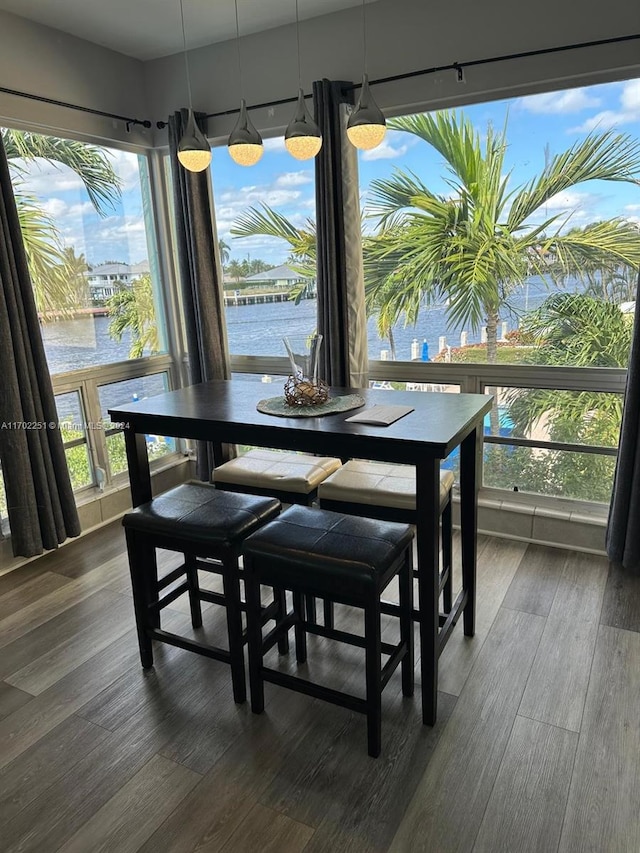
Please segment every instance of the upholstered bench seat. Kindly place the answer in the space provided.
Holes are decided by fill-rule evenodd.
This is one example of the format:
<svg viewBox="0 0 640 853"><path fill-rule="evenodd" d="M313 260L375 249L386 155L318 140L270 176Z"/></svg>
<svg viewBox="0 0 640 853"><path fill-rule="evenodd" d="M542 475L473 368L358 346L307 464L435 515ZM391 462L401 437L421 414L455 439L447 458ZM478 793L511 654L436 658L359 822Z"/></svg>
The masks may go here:
<svg viewBox="0 0 640 853"><path fill-rule="evenodd" d="M315 495L320 484L330 475L341 467L341 459L261 449L254 449L241 456L215 468L213 474L214 483L218 488L253 493L272 494L286 501L288 495L295 498L286 502L305 503Z"/></svg>
<svg viewBox="0 0 640 853"><path fill-rule="evenodd" d="M320 500L380 506L415 512L416 500L415 469L413 466L358 460L350 460L321 484L318 491ZM440 471L440 503L442 508L449 499L451 489L454 483L454 474L449 471Z"/></svg>

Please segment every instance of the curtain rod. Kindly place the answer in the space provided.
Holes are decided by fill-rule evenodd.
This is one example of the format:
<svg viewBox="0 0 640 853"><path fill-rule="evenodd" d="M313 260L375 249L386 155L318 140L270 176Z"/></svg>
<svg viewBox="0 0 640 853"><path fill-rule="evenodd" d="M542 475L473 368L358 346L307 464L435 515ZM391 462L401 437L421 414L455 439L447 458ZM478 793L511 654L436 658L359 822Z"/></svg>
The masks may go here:
<svg viewBox="0 0 640 853"><path fill-rule="evenodd" d="M640 40L640 33L628 35L533 50L495 56L491 57L452 63L370 80L370 86L399 81L446 71L456 71L460 77L464 68L475 67L495 63L547 55L568 51L628 42ZM296 102L297 97L292 97L247 106L248 110L272 107ZM240 114L240 110L236 108L205 115L207 119ZM356 83L345 87L345 91L352 91L361 88L361 83ZM157 121L158 130L167 127L167 121ZM311 98L311 94L304 97Z"/></svg>
<svg viewBox="0 0 640 853"><path fill-rule="evenodd" d="M6 94L51 105L58 106L85 113L113 119L124 122L126 127L128 133L133 125L139 125L146 128L151 128L152 124L150 120L142 120L78 105L46 97L7 88L0 86L0 92Z"/></svg>

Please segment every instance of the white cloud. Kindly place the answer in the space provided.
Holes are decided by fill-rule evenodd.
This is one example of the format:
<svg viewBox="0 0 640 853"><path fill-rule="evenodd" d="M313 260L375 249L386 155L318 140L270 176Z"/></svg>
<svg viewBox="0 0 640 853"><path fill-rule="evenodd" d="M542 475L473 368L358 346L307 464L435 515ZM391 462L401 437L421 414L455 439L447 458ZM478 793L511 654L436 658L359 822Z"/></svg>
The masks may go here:
<svg viewBox="0 0 640 853"><path fill-rule="evenodd" d="M626 211L632 212L639 211L640 211L640 204L629 204L624 207L625 212Z"/></svg>
<svg viewBox="0 0 640 853"><path fill-rule="evenodd" d="M409 146L405 143L394 146L387 136L380 145L373 149L365 151L362 156L364 161L373 161L383 159L394 159L403 157L406 153Z"/></svg>
<svg viewBox="0 0 640 853"><path fill-rule="evenodd" d="M56 197L50 197L40 204L40 206L45 212L49 216L55 221L65 215L68 211L69 207L65 201Z"/></svg>
<svg viewBox="0 0 640 853"><path fill-rule="evenodd" d="M562 211L580 210L591 204L594 198L592 194L586 193L582 193L572 190L568 190L550 197L543 207L551 212Z"/></svg>
<svg viewBox="0 0 640 853"><path fill-rule="evenodd" d="M620 108L616 110L605 110L597 113L578 127L573 128L568 132L590 132L597 129L603 131L640 120L640 80L631 80L623 84L620 96Z"/></svg>
<svg viewBox="0 0 640 853"><path fill-rule="evenodd" d="M304 185L312 182L313 178L310 171L299 171L297 172L290 172L279 175L275 182L276 186L283 187L288 187Z"/></svg>
<svg viewBox="0 0 640 853"><path fill-rule="evenodd" d="M521 98L518 103L524 110L538 114L564 114L578 112L591 107L596 107L601 104L601 100L589 94L586 88L577 88L561 92L542 93Z"/></svg>

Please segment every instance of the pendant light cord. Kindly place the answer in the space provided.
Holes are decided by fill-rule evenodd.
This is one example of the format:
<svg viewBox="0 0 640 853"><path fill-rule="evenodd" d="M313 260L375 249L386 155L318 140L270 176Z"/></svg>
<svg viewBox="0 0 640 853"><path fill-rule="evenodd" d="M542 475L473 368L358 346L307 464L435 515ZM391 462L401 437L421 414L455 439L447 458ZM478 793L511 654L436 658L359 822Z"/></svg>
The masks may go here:
<svg viewBox="0 0 640 853"><path fill-rule="evenodd" d="M191 110L193 109L189 65L187 47L185 25L184 17L183 0L180 0L181 23L183 40L183 48L188 94L189 106Z"/></svg>
<svg viewBox="0 0 640 853"><path fill-rule="evenodd" d="M298 80L299 88L302 88L301 79L301 65L300 42L299 21L299 17L298 0L295 0L296 28L297 50L297 58Z"/></svg>
<svg viewBox="0 0 640 853"><path fill-rule="evenodd" d="M238 0L235 0L235 10L236 32L237 55L238 69L239 85L241 100L243 96L243 89L242 70L241 61L240 40L239 23L238 4Z"/></svg>
<svg viewBox="0 0 640 853"><path fill-rule="evenodd" d="M367 71L367 49L366 26L366 12L365 8L366 0L363 0L362 5L362 22L363 44L363 70L365 74Z"/></svg>

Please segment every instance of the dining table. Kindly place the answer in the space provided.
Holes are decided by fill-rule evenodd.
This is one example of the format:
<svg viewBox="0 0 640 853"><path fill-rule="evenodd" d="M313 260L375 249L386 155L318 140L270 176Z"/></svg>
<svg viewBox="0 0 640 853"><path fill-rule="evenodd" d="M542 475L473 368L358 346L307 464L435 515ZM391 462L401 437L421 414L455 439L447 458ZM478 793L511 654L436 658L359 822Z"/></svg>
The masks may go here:
<svg viewBox="0 0 640 853"><path fill-rule="evenodd" d="M222 444L248 445L350 459L362 459L415 466L416 487L416 542L418 581L418 605L415 618L419 621L424 723L434 725L437 712L438 660L454 627L462 615L464 635L475 635L475 605L478 492L482 477L484 419L493 405L490 395L375 389L330 389L330 397L358 394L364 402L358 409L320 416L284 417L258 412L257 403L273 395L274 385L251 380L235 379L200 383L108 409L112 420L123 426L133 507L152 500L151 478L146 439L147 434L212 442L216 464L222 462ZM449 465L457 461L459 465L460 542L462 585L449 613L440 613L439 531L440 463L451 456ZM354 413L380 405L408 406L412 411L387 426L352 422L348 420Z"/></svg>

